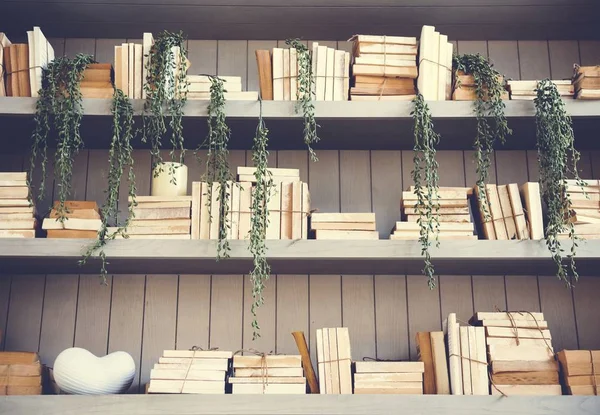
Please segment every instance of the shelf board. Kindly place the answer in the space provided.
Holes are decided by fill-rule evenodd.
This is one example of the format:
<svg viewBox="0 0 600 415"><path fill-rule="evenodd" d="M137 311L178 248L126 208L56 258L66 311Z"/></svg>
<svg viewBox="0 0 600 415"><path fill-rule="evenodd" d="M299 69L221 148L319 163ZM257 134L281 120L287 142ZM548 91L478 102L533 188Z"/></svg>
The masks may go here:
<svg viewBox="0 0 600 415"><path fill-rule="evenodd" d="M398 412L399 407L405 413L441 413L449 415L469 415L512 414L544 415L557 414L582 415L598 414L597 410L600 405L600 397L592 396L513 396L509 397L483 396L403 395L114 395L94 396L41 395L37 396L0 396L0 408L5 415L27 415L37 413L52 415L70 413L82 415L104 413L110 413L116 415L140 415L144 414L165 415L287 415L341 414L350 415L385 415Z"/></svg>
<svg viewBox="0 0 600 415"><path fill-rule="evenodd" d="M267 255L274 274L353 274L358 275L389 274L393 275L420 274L423 264L419 242L415 241L374 240L370 241L333 240L267 240ZM248 241L230 240L230 258L216 261L216 241L200 240L131 240L112 240L105 248L111 274L248 274L252 266L252 257L248 249ZM505 275L555 275L556 269L544 241L457 241L443 241L439 248L431 248L432 259L438 274ZM78 267L78 261L91 240L71 239L0 239L0 270L9 274L47 273L51 269L53 274L98 273L99 263L95 258L83 267ZM577 267L580 275L597 275L600 264L600 241L586 241L579 244L577 255ZM563 247L568 251L570 245L566 242Z"/></svg>
<svg viewBox="0 0 600 415"><path fill-rule="evenodd" d="M373 149L390 150L412 150L414 141L412 115L412 102L362 102L342 101L338 102L315 102L315 115L320 126L319 133L321 141L314 146L318 149L365 150ZM473 113L473 103L466 101L437 101L428 102L437 132L441 134L440 150L471 150L477 123ZM304 149L302 115L295 112L295 101L264 101L263 114L270 132L270 149L277 150ZM0 98L0 129L11 132L0 137L0 144L12 151L19 151L30 147L29 139L33 126L36 98ZM84 99L85 116L82 125L82 135L87 148L107 149L110 141L112 117L110 113L111 99ZM535 149L535 113L533 101L506 101L506 110L509 126L515 132L500 149L515 150ZM600 122L600 101L584 101L570 100L565 102L566 110L573 119L577 147L582 150L600 149L600 142L594 138ZM230 149L250 149L259 113L259 103L255 101L231 101L226 103L226 112L232 132ZM207 111L208 101L191 100L186 104L184 122L186 148L195 148L203 141L207 133ZM144 100L131 100L137 115L141 114ZM134 148L143 148L149 145L136 141ZM14 142L14 136L23 137L18 143ZM164 139L164 145L168 147L168 139Z"/></svg>

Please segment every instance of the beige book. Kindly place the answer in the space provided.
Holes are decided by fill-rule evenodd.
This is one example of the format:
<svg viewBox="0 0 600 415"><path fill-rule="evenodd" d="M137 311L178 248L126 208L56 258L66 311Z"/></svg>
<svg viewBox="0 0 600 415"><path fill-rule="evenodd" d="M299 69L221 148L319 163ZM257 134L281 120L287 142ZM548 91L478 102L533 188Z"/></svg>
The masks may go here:
<svg viewBox="0 0 600 415"><path fill-rule="evenodd" d="M240 208L241 188L239 184L234 183L232 190L232 197L230 203L231 208L230 229L229 231L230 235L230 239L239 240L240 213Z"/></svg>
<svg viewBox="0 0 600 415"><path fill-rule="evenodd" d="M379 382L377 383L386 382L423 382L423 373L357 373L354 377L355 381L366 382Z"/></svg>
<svg viewBox="0 0 600 415"><path fill-rule="evenodd" d="M316 101L326 101L326 87L327 65L327 47L318 45L317 50L317 71L315 77L316 81Z"/></svg>
<svg viewBox="0 0 600 415"><path fill-rule="evenodd" d="M179 219L157 220L143 220L133 219L130 223L129 227L133 228L144 227L157 227L180 226L184 226L191 227L191 219Z"/></svg>
<svg viewBox="0 0 600 415"><path fill-rule="evenodd" d="M225 371L212 371L193 369L188 370L184 369L168 370L155 369L151 370L150 376L151 380L173 380L206 381L220 381L224 383L225 379Z"/></svg>
<svg viewBox="0 0 600 415"><path fill-rule="evenodd" d="M141 209L136 206L133 210L136 220L147 220L170 219L185 219L191 217L190 209L189 207L179 208L145 208Z"/></svg>
<svg viewBox="0 0 600 415"><path fill-rule="evenodd" d="M418 92L422 94L425 100L437 100L437 84L438 70L437 63L439 52L438 53L439 41L439 33L436 38L435 27L426 25L422 27L419 45L419 76L417 80Z"/></svg>
<svg viewBox="0 0 600 415"><path fill-rule="evenodd" d="M381 362L361 361L355 361L355 367L356 373L424 373L425 369L423 362L389 362L385 361Z"/></svg>
<svg viewBox="0 0 600 415"><path fill-rule="evenodd" d="M487 196L487 200L489 204L489 214L493 223L496 239L501 240L509 240L507 228L503 218L503 216L497 185L486 184L485 187Z"/></svg>
<svg viewBox="0 0 600 415"><path fill-rule="evenodd" d="M448 373L446 348L444 340L444 333L440 331L441 332L431 332L432 351L434 363L434 367L436 383L436 390L438 395L449 395L450 391L449 378Z"/></svg>
<svg viewBox="0 0 600 415"><path fill-rule="evenodd" d="M131 96L129 93L129 48L127 43L123 43L120 50L121 52L121 72L122 86L122 90L124 94L131 98Z"/></svg>
<svg viewBox="0 0 600 415"><path fill-rule="evenodd" d="M501 211L504 219L504 222L508 237L509 240L519 239L517 232L516 222L513 214L512 207L507 185L498 185L497 188Z"/></svg>
<svg viewBox="0 0 600 415"><path fill-rule="evenodd" d="M441 222L449 222L466 223L470 223L471 219L470 215L439 215L438 219L440 223ZM417 222L420 217L419 215L409 214L411 215L407 215L407 222Z"/></svg>
<svg viewBox="0 0 600 415"><path fill-rule="evenodd" d="M166 369L187 368L202 370L213 370L226 371L228 368L228 359L198 359L175 357L159 357L159 366L162 366ZM153 366L156 370L157 365Z"/></svg>
<svg viewBox="0 0 600 415"><path fill-rule="evenodd" d="M498 373L517 372L540 371L558 371L558 363L553 359L549 360L541 361L515 360L517 361L491 361L491 373L494 374Z"/></svg>
<svg viewBox="0 0 600 415"><path fill-rule="evenodd" d="M284 49L280 48L274 48L273 51L273 100L284 100Z"/></svg>
<svg viewBox="0 0 600 415"><path fill-rule="evenodd" d="M146 99L146 95L147 95L145 86L147 83L148 70L150 62L150 52L152 47L154 43L154 39L152 33L143 33L142 48L142 57L143 61L142 74L142 99Z"/></svg>
<svg viewBox="0 0 600 415"><path fill-rule="evenodd" d="M487 347L491 362L492 361L513 361L517 360L538 361L546 361L553 358L554 354L552 350L544 345L542 346L527 346L523 345L515 346L491 345Z"/></svg>
<svg viewBox="0 0 600 415"><path fill-rule="evenodd" d="M266 235L266 239L281 239L281 216L282 194L282 184L280 183L272 187L269 199L267 203L268 215L269 222L267 226Z"/></svg>
<svg viewBox="0 0 600 415"><path fill-rule="evenodd" d="M471 359L470 352L470 347L469 332L468 327L464 326L459 328L460 338L460 350L462 363L463 395L473 395L472 380L471 368L470 359Z"/></svg>
<svg viewBox="0 0 600 415"><path fill-rule="evenodd" d="M128 96L131 98L135 98L135 75L134 77L135 71L135 46L132 42L127 44L128 60Z"/></svg>
<svg viewBox="0 0 600 415"><path fill-rule="evenodd" d="M339 366L341 362L339 361L338 351L337 332L335 328L327 328L328 333L329 345L329 357L331 372L331 385L332 387L329 393L332 394L340 394L340 377Z"/></svg>
<svg viewBox="0 0 600 415"><path fill-rule="evenodd" d="M290 177L290 178L294 177L299 179L300 174L299 169L285 168L269 168L268 170L273 177ZM243 176L250 175L254 175L256 171L256 167L249 167L239 166L237 169L237 174Z"/></svg>
<svg viewBox="0 0 600 415"><path fill-rule="evenodd" d="M520 240L530 239L529 231L523 208L519 190L518 184L514 183L508 185L508 191L516 228L517 236Z"/></svg>
<svg viewBox="0 0 600 415"><path fill-rule="evenodd" d="M290 49L286 47L283 51L283 100L288 101L290 100L290 91L291 93L290 84Z"/></svg>
<svg viewBox="0 0 600 415"><path fill-rule="evenodd" d="M188 88L188 93L198 93L202 92L205 93L210 93L211 83L191 83ZM242 92L242 88L241 83L225 83L224 86L226 92Z"/></svg>
<svg viewBox="0 0 600 415"><path fill-rule="evenodd" d="M297 51L295 48L291 48L290 51L290 100L294 101L298 101L298 68Z"/></svg>
<svg viewBox="0 0 600 415"><path fill-rule="evenodd" d="M329 240L375 240L379 239L379 235L377 231L357 231L351 230L347 231L343 230L315 230L316 239Z"/></svg>
<svg viewBox="0 0 600 415"><path fill-rule="evenodd" d="M476 240L478 239L476 235L461 233L450 232L446 233L441 233L436 236L440 240ZM403 232L395 234L391 234L389 240L410 240L415 241L419 239L421 235L417 232L412 233L410 232Z"/></svg>
<svg viewBox="0 0 600 415"><path fill-rule="evenodd" d="M326 379L324 350L323 333L323 329L317 329L316 332L317 366L317 370L319 379L320 387L320 394L327 394L327 383Z"/></svg>
<svg viewBox="0 0 600 415"><path fill-rule="evenodd" d="M281 207L280 218L281 230L280 239L292 239L293 231L293 183L281 183Z"/></svg>
<svg viewBox="0 0 600 415"><path fill-rule="evenodd" d="M318 44L317 42L313 42L312 46L311 61L312 76L313 86L313 91L312 91L315 95L315 100L316 98L316 90L317 92L316 86L317 72L318 50Z"/></svg>
<svg viewBox="0 0 600 415"><path fill-rule="evenodd" d="M329 230L352 231L376 231L376 224L373 222L367 222L363 223L357 222L316 222L311 224L311 230Z"/></svg>
<svg viewBox="0 0 600 415"><path fill-rule="evenodd" d="M142 83L143 85L142 79L143 51L142 53L143 48L141 44L135 44L134 47L134 99L142 99Z"/></svg>
<svg viewBox="0 0 600 415"><path fill-rule="evenodd" d="M187 75L187 79L189 83L193 84L197 84L201 83L204 84L211 85L211 77L207 75ZM239 76L223 76L219 75L218 78L223 81L226 89L230 85L237 85L237 84L241 85L243 79Z"/></svg>
<svg viewBox="0 0 600 415"><path fill-rule="evenodd" d="M482 326L497 327L505 327L528 328L548 329L548 323L543 320L532 321L534 320L516 320L518 319L511 320L505 319L493 320L487 319L482 321Z"/></svg>
<svg viewBox="0 0 600 415"><path fill-rule="evenodd" d="M449 190L444 190L443 188L437 191L439 200L451 200L466 199L468 194L467 189ZM411 200L416 201L418 198L413 189L410 191L406 191L402 192L402 200Z"/></svg>
<svg viewBox="0 0 600 415"><path fill-rule="evenodd" d="M29 192L29 188L25 186L21 187L0 187L0 199L27 199Z"/></svg>
<svg viewBox="0 0 600 415"><path fill-rule="evenodd" d="M278 368L301 367L301 355L269 355L265 357L267 367L272 368ZM259 368L264 367L265 363L262 356L247 355L249 356L233 355L233 369L242 368Z"/></svg>
<svg viewBox="0 0 600 415"><path fill-rule="evenodd" d="M163 357L168 357L187 358L194 359L195 362L198 359L229 359L233 357L233 352L229 351L211 350L163 350Z"/></svg>
<svg viewBox="0 0 600 415"><path fill-rule="evenodd" d="M344 100L348 100L349 98L350 81L349 70L351 59L350 54L349 52L345 52L344 74Z"/></svg>
<svg viewBox="0 0 600 415"><path fill-rule="evenodd" d="M339 367L340 390L340 394L352 394L352 385L351 362L352 359L349 332L348 328L343 327L341 328L331 329L336 331L337 336Z"/></svg>
<svg viewBox="0 0 600 415"><path fill-rule="evenodd" d="M201 204L202 182L192 182L192 193L191 226L191 239L200 239L200 218Z"/></svg>
<svg viewBox="0 0 600 415"><path fill-rule="evenodd" d="M323 222L358 222L362 223L369 222L375 223L375 213L322 213L316 212L311 214L311 219L312 223Z"/></svg>
<svg viewBox="0 0 600 415"><path fill-rule="evenodd" d="M212 185L212 190L209 196L210 196L211 204L209 208L210 225L209 238L213 240L219 239L220 219L221 221L220 214L221 204L220 199L221 187L219 183L213 182Z"/></svg>
<svg viewBox="0 0 600 415"><path fill-rule="evenodd" d="M379 96L379 95L375 96L363 95L351 95L351 101L411 101L415 99L417 95L383 95Z"/></svg>
<svg viewBox="0 0 600 415"><path fill-rule="evenodd" d="M334 89L335 81L334 79L335 73L336 62L335 57L335 49L331 48L327 48L327 65L326 69L325 90L325 101L333 101L335 97Z"/></svg>
<svg viewBox="0 0 600 415"><path fill-rule="evenodd" d="M26 198L22 199L4 199L0 198L0 208L17 207L29 207L29 202Z"/></svg>
<svg viewBox="0 0 600 415"><path fill-rule="evenodd" d="M302 377L304 372L302 368L268 368L267 373L270 380L277 377ZM234 370L234 377L257 378L263 378L265 375L265 370L260 368L239 368Z"/></svg>
<svg viewBox="0 0 600 415"><path fill-rule="evenodd" d="M464 362L461 358L461 342L459 325L457 321L456 313L450 313L447 322L447 335L449 359L449 372L451 392L454 395L463 395L463 389L462 366Z"/></svg>
<svg viewBox="0 0 600 415"><path fill-rule="evenodd" d="M365 54L375 54L398 55L417 55L417 45L403 45L384 43L359 43L357 49L357 56L362 56Z"/></svg>
<svg viewBox="0 0 600 415"><path fill-rule="evenodd" d="M4 56L4 48L8 48L11 44L10 40L7 38L5 33L0 32L0 79L4 80L7 71L4 70L5 61ZM3 81L0 84L0 96L7 96L7 92Z"/></svg>
<svg viewBox="0 0 600 415"><path fill-rule="evenodd" d="M302 183L302 239L308 239L308 217L311 212L311 203L310 194L307 183Z"/></svg>
<svg viewBox="0 0 600 415"><path fill-rule="evenodd" d="M306 384L306 377L274 377L270 376L268 368L267 367L266 372L266 383L271 384ZM265 384L265 379L262 377L229 377L227 381L231 384Z"/></svg>
<svg viewBox="0 0 600 415"><path fill-rule="evenodd" d="M252 183L248 182L243 182L239 184L240 186L240 215L239 228L238 239L246 239L251 227L251 215L252 193Z"/></svg>
<svg viewBox="0 0 600 415"><path fill-rule="evenodd" d="M423 394L422 386L410 388L404 387L401 388L388 386L384 383L376 388L367 388L355 387L354 394L390 394L399 395L403 394L410 395L418 395Z"/></svg>
<svg viewBox="0 0 600 415"><path fill-rule="evenodd" d="M492 375L492 380L494 384L511 385L559 385L559 372L543 371L541 372L514 372L500 373Z"/></svg>
<svg viewBox="0 0 600 415"><path fill-rule="evenodd" d="M446 70L446 83L445 100L452 100L452 85L453 69L452 71L453 63L453 43L447 43L447 50L446 59L447 57L445 72Z"/></svg>
<svg viewBox="0 0 600 415"><path fill-rule="evenodd" d="M283 395L306 394L306 384L273 384L269 383L265 385L261 384L234 384L232 390L233 394L281 394Z"/></svg>
<svg viewBox="0 0 600 415"><path fill-rule="evenodd" d="M494 345L503 346L529 346L548 347L551 349L553 349L550 343L543 339L526 339L506 338L502 338L486 337L486 344L490 346Z"/></svg>
<svg viewBox="0 0 600 415"><path fill-rule="evenodd" d="M160 226L150 227L146 226L140 227L129 227L127 230L127 234L131 237L135 235L188 235L187 239L191 239L190 232L190 226L180 225L174 225L170 226ZM108 227L109 232L115 232L120 228L114 227Z"/></svg>
<svg viewBox="0 0 600 415"><path fill-rule="evenodd" d="M408 78L413 79L417 78L417 67L397 67L381 66L365 65L353 64L353 73L356 75L379 76L391 77Z"/></svg>
<svg viewBox="0 0 600 415"><path fill-rule="evenodd" d="M485 337L485 329L482 327L474 327L476 351L476 360L471 369L478 373L476 385L474 382L473 393L475 395L489 395L489 387L488 366Z"/></svg>
<svg viewBox="0 0 600 415"><path fill-rule="evenodd" d="M522 396L541 395L545 396L552 395L562 395L562 390L560 385L495 385L491 388L493 396Z"/></svg>
<svg viewBox="0 0 600 415"><path fill-rule="evenodd" d="M303 222L302 199L302 182L297 181L292 183L292 239L302 239L302 226Z"/></svg>
<svg viewBox="0 0 600 415"><path fill-rule="evenodd" d="M355 58L355 64L366 65L384 66L397 67L417 67L416 56L411 55L407 56L397 55L381 55L377 54L375 55L365 55Z"/></svg>
<svg viewBox="0 0 600 415"><path fill-rule="evenodd" d="M0 219L0 229L5 230L23 230L34 229L35 225L35 219L31 216L27 219Z"/></svg>
<svg viewBox="0 0 600 415"><path fill-rule="evenodd" d="M150 380L148 391L149 394L160 393L189 394L225 394L225 383L218 381L169 380Z"/></svg>
<svg viewBox="0 0 600 415"><path fill-rule="evenodd" d="M473 223L463 223L443 222L439 223L440 232L448 231L449 232L473 232ZM395 232L400 232L407 231L409 232L420 231L420 224L411 222L396 222L395 228Z"/></svg>
<svg viewBox="0 0 600 415"><path fill-rule="evenodd" d="M334 55L333 87L333 101L342 101L346 100L344 91L345 83L345 52L340 50L335 50Z"/></svg>
<svg viewBox="0 0 600 415"><path fill-rule="evenodd" d="M439 36L438 57L438 62L437 93L437 100L443 101L446 100L446 86L447 78L446 74L447 70L446 68L447 62L447 54L448 50L447 46L448 42L448 36L440 34Z"/></svg>
<svg viewBox="0 0 600 415"><path fill-rule="evenodd" d="M403 45L417 46L417 41L416 37L387 36L373 35L354 35L350 40L355 42L364 44L367 43L382 44Z"/></svg>
<svg viewBox="0 0 600 415"><path fill-rule="evenodd" d="M0 172L0 180L3 181L15 181L26 182L27 178L27 173L25 172Z"/></svg>
<svg viewBox="0 0 600 415"><path fill-rule="evenodd" d="M518 333L518 338L523 338L538 339L542 338L550 340L552 338L549 330L543 330L531 329L519 328L515 329L511 328L493 327L486 327L486 332L488 336L493 337L503 337L516 338Z"/></svg>

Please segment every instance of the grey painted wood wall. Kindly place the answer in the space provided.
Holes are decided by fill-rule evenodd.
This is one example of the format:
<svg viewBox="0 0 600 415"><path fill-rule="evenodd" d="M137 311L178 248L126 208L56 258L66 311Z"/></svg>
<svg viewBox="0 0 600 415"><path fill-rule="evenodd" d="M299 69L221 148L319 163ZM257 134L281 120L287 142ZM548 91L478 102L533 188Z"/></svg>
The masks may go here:
<svg viewBox="0 0 600 415"><path fill-rule="evenodd" d="M58 352L73 345L84 347L99 355L120 349L130 352L138 364L138 373L132 392L148 381L149 371L164 349L197 346L235 350L247 348L293 354L296 350L290 331L305 330L314 351L314 329L322 327L343 325L350 328L353 358L416 359L415 332L425 330L440 330L448 313L456 312L463 323L475 312L501 309L543 311L551 327L555 348L600 348L600 336L596 320L600 312L600 278L583 278L572 291L552 276L501 276L451 275L440 276L438 289L430 291L421 275L273 275L267 286L265 304L259 314L263 336L253 343L250 312L251 294L248 279L242 275L113 275L106 286L100 286L96 275L54 275L50 269L46 275L0 275L0 329L6 334L0 350L39 350L44 363L51 365ZM277 151L270 154L270 166L300 168L302 179L310 184L313 207L326 212L376 211L379 234L385 238L399 214L400 192L410 184L411 151L319 151L319 163L310 163L306 151ZM458 43L459 53L478 51L489 55L501 71L514 78L569 77L573 62L600 63L600 42L500 42L472 41ZM274 47L277 41L188 41L194 72L241 75L247 89L257 89L253 49ZM74 163L73 198L103 202L108 155L106 150L83 150ZM536 153L529 151L496 151L491 182L507 183L537 180ZM475 169L470 151L439 151L441 186L469 186L475 183ZM125 40L109 39L52 39L58 53L92 52L99 61L112 62L113 46ZM140 150L135 155L138 195L148 195L150 190L150 153ZM600 179L600 151L584 153L580 165L582 177ZM27 156L0 155L1 170L18 171L28 167ZM250 151L232 151L230 162L232 167L252 164ZM188 160L189 182L200 179L202 168L194 161ZM50 184L41 211L48 207L55 189ZM126 206L126 185L122 184L120 206Z"/></svg>

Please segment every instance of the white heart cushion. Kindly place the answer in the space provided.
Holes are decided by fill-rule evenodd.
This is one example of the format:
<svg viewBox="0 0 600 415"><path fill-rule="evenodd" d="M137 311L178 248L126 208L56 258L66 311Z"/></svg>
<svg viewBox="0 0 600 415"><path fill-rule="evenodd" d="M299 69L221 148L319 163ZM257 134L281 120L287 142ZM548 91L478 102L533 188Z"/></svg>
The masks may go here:
<svg viewBox="0 0 600 415"><path fill-rule="evenodd" d="M114 352L103 357L98 357L85 349L74 347L65 350L58 355L54 363L53 372L55 382L62 391L71 394L89 395L112 394L121 393L127 391L131 384L135 375L135 363L133 359L128 353L121 351Z"/></svg>

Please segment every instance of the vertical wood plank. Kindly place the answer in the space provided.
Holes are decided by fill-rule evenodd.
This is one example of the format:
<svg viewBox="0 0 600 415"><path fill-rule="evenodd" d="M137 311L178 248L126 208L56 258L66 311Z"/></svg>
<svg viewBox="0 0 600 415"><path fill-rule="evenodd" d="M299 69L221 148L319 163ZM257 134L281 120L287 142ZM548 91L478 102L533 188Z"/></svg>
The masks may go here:
<svg viewBox="0 0 600 415"><path fill-rule="evenodd" d="M6 326L8 317L9 301L10 301L11 285L12 279L10 275L5 275L0 275L0 330L3 334L0 340L0 350L4 350L4 345L6 338Z"/></svg>
<svg viewBox="0 0 600 415"><path fill-rule="evenodd" d="M309 279L308 275L283 275L277 277L277 291L276 300L277 304L276 311L276 352L284 354L297 354L298 350L291 334L294 331L303 331L308 342L310 345L312 330L309 330Z"/></svg>
<svg viewBox="0 0 600 415"><path fill-rule="evenodd" d="M338 275L309 275L310 327L310 332L315 333L316 329L340 327L342 323L342 306L341 277ZM316 336L310 336L310 349L312 362L316 362Z"/></svg>
<svg viewBox="0 0 600 415"><path fill-rule="evenodd" d="M277 46L277 40L269 40L259 41L249 40L247 48L247 91L260 91L257 64L255 50L271 50Z"/></svg>
<svg viewBox="0 0 600 415"><path fill-rule="evenodd" d="M520 185L528 180L528 163L526 151L513 151L499 150L495 152L497 176L497 184L505 184L516 183Z"/></svg>
<svg viewBox="0 0 600 415"><path fill-rule="evenodd" d="M406 276L392 275L377 275L374 277L375 289L375 312L376 344L377 348L376 353L378 359L393 360L409 360L409 340L407 306Z"/></svg>
<svg viewBox="0 0 600 415"><path fill-rule="evenodd" d="M462 151L439 151L436 158L439 164L439 186L465 186L465 176L464 157Z"/></svg>
<svg viewBox="0 0 600 415"><path fill-rule="evenodd" d="M600 41L596 40L591 40L589 41L579 41L580 59L582 65L589 66L598 65L600 62Z"/></svg>
<svg viewBox="0 0 600 415"><path fill-rule="evenodd" d="M374 286L373 276L361 275L347 275L342 277L342 323L344 327L348 327L350 333L351 347L353 359L360 360L364 357L376 357L375 311Z"/></svg>
<svg viewBox="0 0 600 415"><path fill-rule="evenodd" d="M242 348L243 344L243 330L251 330L249 323L244 325L242 320L243 312L243 303L244 297L243 293L244 277L240 275L218 275L213 277L211 291L211 304L210 347L217 347L223 350L229 350L236 351Z"/></svg>
<svg viewBox="0 0 600 415"><path fill-rule="evenodd" d="M179 275L177 311L177 316L176 349L191 349L194 345L208 350L210 322L211 294L211 275Z"/></svg>
<svg viewBox="0 0 600 415"><path fill-rule="evenodd" d="M440 296L440 292L438 288L430 290L427 283L427 278L422 275L408 275L407 280L408 318L410 349L410 360L417 360L417 354L415 337L417 332L424 331L439 331L442 327L441 321Z"/></svg>
<svg viewBox="0 0 600 415"><path fill-rule="evenodd" d="M506 294L504 276L472 276L474 311L477 312L494 312L497 308L501 310L507 310L506 299Z"/></svg>
<svg viewBox="0 0 600 415"><path fill-rule="evenodd" d="M447 318L449 313L456 313L458 320L464 324L472 317L474 312L473 305L473 298L471 280L471 276L459 275L445 275L439 277L439 286L441 302L441 318L443 322Z"/></svg>
<svg viewBox="0 0 600 415"><path fill-rule="evenodd" d="M111 63L114 67L114 56L115 52L114 47L126 42L126 39L96 39L96 43L95 60L101 63Z"/></svg>
<svg viewBox="0 0 600 415"><path fill-rule="evenodd" d="M340 188L341 212L372 212L371 189L370 156L369 151L350 151L342 150L340 153Z"/></svg>
<svg viewBox="0 0 600 415"><path fill-rule="evenodd" d="M95 39L87 38L65 38L65 56L72 58L77 54L80 53L91 55L93 58L95 54Z"/></svg>
<svg viewBox="0 0 600 415"><path fill-rule="evenodd" d="M39 351L41 363L53 367L54 361L58 354L67 348L73 347L78 285L79 275L47 275L46 280L46 286L44 298Z"/></svg>
<svg viewBox="0 0 600 415"><path fill-rule="evenodd" d="M51 44L54 50L55 56L56 57L60 57L64 56L65 48L65 38L48 38L49 43Z"/></svg>
<svg viewBox="0 0 600 415"><path fill-rule="evenodd" d="M142 387L150 380L150 370L165 350L172 350L175 346L175 336L177 313L177 278L173 275L147 275L146 287L142 348L140 386Z"/></svg>
<svg viewBox="0 0 600 415"><path fill-rule="evenodd" d="M521 79L526 80L539 80L550 77L550 68L548 50L548 45L547 41L518 41L520 66L521 74Z"/></svg>
<svg viewBox="0 0 600 415"><path fill-rule="evenodd" d="M300 175L300 181L308 183L309 173L309 167L314 163L310 163L308 157L308 152L303 150L282 150L277 152L277 168L294 168L299 169Z"/></svg>
<svg viewBox="0 0 600 415"><path fill-rule="evenodd" d="M263 292L264 304L257 309L257 321L260 327L259 333L260 337L253 339L253 335L252 322L254 318L251 312L251 308L253 300L252 295L252 286L249 276L245 276L244 283L244 298L243 325L242 329L243 335L243 349L248 349L252 348L265 353L274 352L276 349L276 316L277 306L276 296L278 279L276 275L271 275L268 281L265 282L265 287ZM287 276L282 277L287 279Z"/></svg>
<svg viewBox="0 0 600 415"><path fill-rule="evenodd" d="M107 353L109 332L109 322L111 315L111 309L112 287L113 279L111 275L107 276L107 286L102 284L97 274L82 274L79 278L79 298L78 302L75 335L75 346L84 348L97 355L101 356Z"/></svg>
<svg viewBox="0 0 600 415"><path fill-rule="evenodd" d="M133 150L135 181L137 191L136 194L142 196L150 195L152 169L151 156L148 150ZM119 188L119 200L118 204L119 212L119 221L121 224L126 220L128 213L128 203L129 187L128 172L129 166L126 166Z"/></svg>
<svg viewBox="0 0 600 415"><path fill-rule="evenodd" d="M40 333L45 286L45 275L19 275L13 277L11 288L10 304L6 331L5 350L10 351L30 351L37 352L39 348Z"/></svg>
<svg viewBox="0 0 600 415"><path fill-rule="evenodd" d="M242 84L242 90L247 90L248 42L244 40L220 40L218 43L217 68L217 74L221 76L241 76Z"/></svg>
<svg viewBox="0 0 600 415"><path fill-rule="evenodd" d="M552 79L556 80L563 79L571 79L573 74L573 65L581 63L580 62L578 42L576 40L572 41L565 41L551 40L549 43L549 50L551 73Z"/></svg>
<svg viewBox="0 0 600 415"><path fill-rule="evenodd" d="M517 41L488 41L489 57L496 70L508 78L517 80L520 78L519 67L519 57Z"/></svg>
<svg viewBox="0 0 600 415"><path fill-rule="evenodd" d="M533 276L509 276L505 276L507 309L510 311L525 311L540 312L540 302L539 297L537 277Z"/></svg>
<svg viewBox="0 0 600 415"><path fill-rule="evenodd" d="M318 152L319 162L310 162L309 167L309 181L311 197L311 209L317 209L321 212L340 212L340 179L339 152L334 150L322 150Z"/></svg>
<svg viewBox="0 0 600 415"><path fill-rule="evenodd" d="M138 393L140 384L140 370L142 337L144 316L145 289L146 279L145 275L115 275L113 278L113 289L112 304L110 318L110 325L108 349L109 354L115 351L127 351L133 358L136 365L136 374L128 393Z"/></svg>
<svg viewBox="0 0 600 415"><path fill-rule="evenodd" d="M400 151L371 151L371 184L373 204L373 212L375 212L377 228L380 239L388 239L392 228L400 217L400 202L402 194L402 155Z"/></svg>
<svg viewBox="0 0 600 415"><path fill-rule="evenodd" d="M217 51L218 49L216 40L188 40L188 59L190 60L191 66L187 73L191 74L202 74L217 75Z"/></svg>
<svg viewBox="0 0 600 415"><path fill-rule="evenodd" d="M472 40L474 41L458 40L457 43L458 53L462 55L463 54L479 54L485 57L488 57L488 48L486 40Z"/></svg>
<svg viewBox="0 0 600 415"><path fill-rule="evenodd" d="M476 171L477 167L476 162L474 158L474 151L467 150L463 152L463 156L465 169L465 185L470 187L475 186L478 179L478 176ZM494 152L490 156L490 164L488 182L493 184L497 183L496 172L496 156Z"/></svg>
<svg viewBox="0 0 600 415"><path fill-rule="evenodd" d="M577 335L572 293L571 289L567 288L564 283L552 276L540 276L538 279L541 304L541 309L547 322L552 335L552 346L558 351L565 349L578 349Z"/></svg>
<svg viewBox="0 0 600 415"><path fill-rule="evenodd" d="M598 330L598 320L594 317L600 315L600 303L598 300L598 294L600 291L600 279L593 277L581 277L573 288L578 339L578 345L580 349L587 350L596 350L600 349L600 330Z"/></svg>

